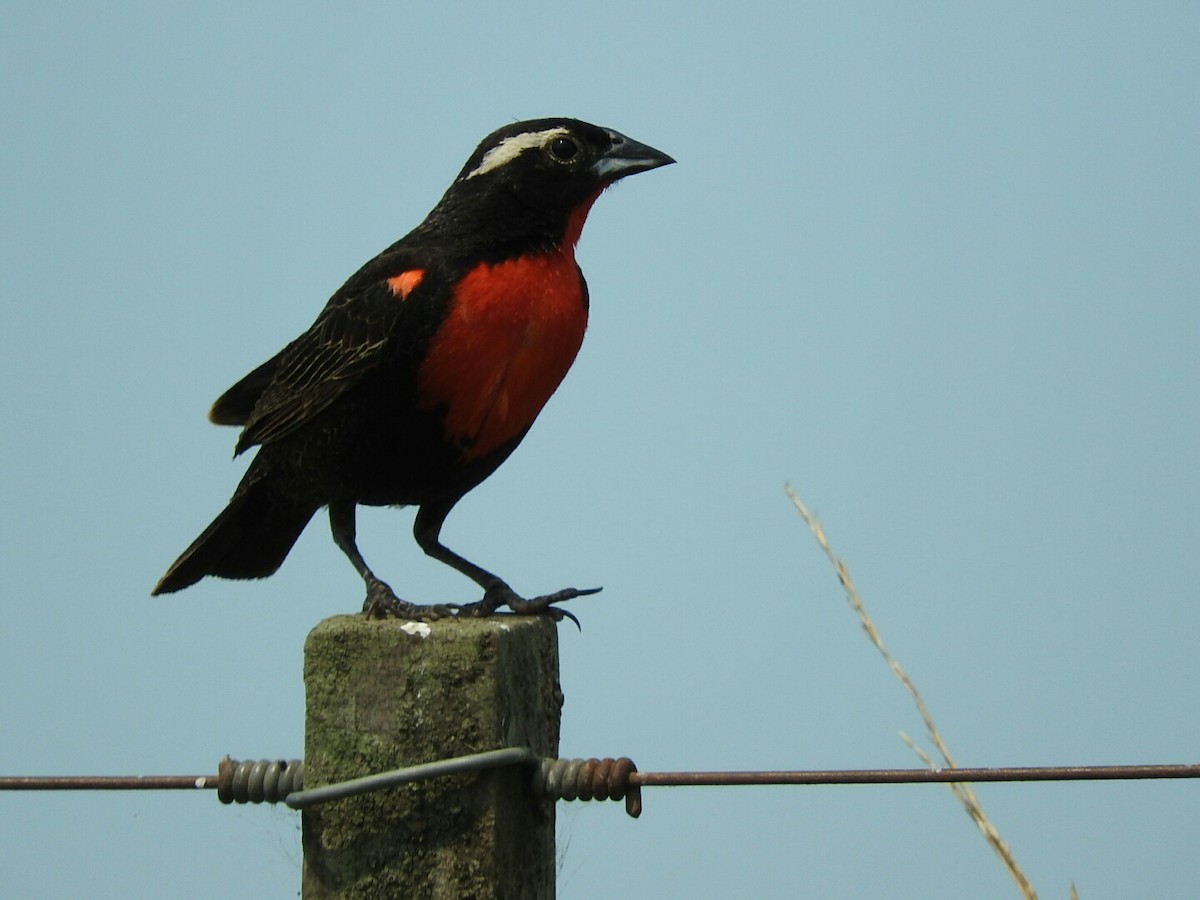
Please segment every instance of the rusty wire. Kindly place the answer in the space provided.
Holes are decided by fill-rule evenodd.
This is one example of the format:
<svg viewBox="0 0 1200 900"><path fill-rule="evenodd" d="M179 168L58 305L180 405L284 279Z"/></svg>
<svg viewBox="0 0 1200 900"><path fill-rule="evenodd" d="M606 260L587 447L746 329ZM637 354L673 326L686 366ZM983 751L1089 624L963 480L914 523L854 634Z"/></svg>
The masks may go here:
<svg viewBox="0 0 1200 900"><path fill-rule="evenodd" d="M286 802L292 809L423 779L505 766L533 764L532 788L536 795L555 800L625 800L627 813L635 817L641 813L641 787L674 786L818 785L1176 779L1200 778L1200 764L904 769L640 772L630 759L541 759L530 748L516 747L438 761L303 791L303 763L298 760L235 761L225 757L216 776L80 776L0 777L0 790L133 790L216 789L223 803Z"/></svg>
<svg viewBox="0 0 1200 900"><path fill-rule="evenodd" d="M133 790L216 789L218 776L185 775L181 776L0 776L0 790L17 791L107 790Z"/></svg>
<svg viewBox="0 0 1200 900"><path fill-rule="evenodd" d="M302 790L304 763L300 760L264 760L236 761L227 756L219 764L217 775L152 776L36 776L0 777L0 790L27 791L100 790L216 790L221 803L275 803L285 801L288 796Z"/></svg>
<svg viewBox="0 0 1200 900"><path fill-rule="evenodd" d="M636 766L628 757L617 759L542 759L534 772L532 786L536 796L558 800L625 800L627 814L634 818L640 816L642 809L640 785L634 782L638 774Z"/></svg>
<svg viewBox="0 0 1200 900"><path fill-rule="evenodd" d="M1095 766L956 768L771 771L656 772L637 772L631 776L630 783L639 786L694 786L868 784L997 782L1171 779L1200 778L1200 764L1166 764L1162 765L1103 765Z"/></svg>

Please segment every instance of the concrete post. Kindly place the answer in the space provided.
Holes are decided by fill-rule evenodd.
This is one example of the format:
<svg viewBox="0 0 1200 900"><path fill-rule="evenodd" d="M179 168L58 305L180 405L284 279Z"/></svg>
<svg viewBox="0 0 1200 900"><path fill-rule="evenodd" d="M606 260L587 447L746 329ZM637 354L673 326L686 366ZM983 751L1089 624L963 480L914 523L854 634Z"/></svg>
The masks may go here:
<svg viewBox="0 0 1200 900"><path fill-rule="evenodd" d="M542 756L557 757L562 694L558 683L557 626L546 618L503 616L415 623L341 615L318 624L306 641L304 674L306 690L305 786L315 787L415 764L511 746L529 746ZM555 897L554 804L530 797L528 768L511 767L405 785L317 806L303 812L304 860L302 894L304 900L414 898L493 900Z"/></svg>

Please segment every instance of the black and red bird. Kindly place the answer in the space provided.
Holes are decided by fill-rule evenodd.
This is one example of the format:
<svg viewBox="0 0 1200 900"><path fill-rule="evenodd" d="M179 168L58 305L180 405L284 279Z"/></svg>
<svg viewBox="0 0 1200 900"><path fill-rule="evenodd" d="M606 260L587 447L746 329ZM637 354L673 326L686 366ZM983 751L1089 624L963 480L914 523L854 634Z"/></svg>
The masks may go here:
<svg viewBox="0 0 1200 900"><path fill-rule="evenodd" d="M449 606L420 606L401 600L368 567L356 545L356 506L418 506L413 533L423 552L465 574L484 590L482 601L454 608L461 614L488 615L503 605L521 614L565 614L552 604L594 591L571 588L527 600L517 595L504 580L446 548L438 537L447 514L464 495L490 475L515 449L567 372L581 344L588 318L588 290L573 253L586 217L602 190L624 176L671 164L671 157L609 129L564 117L512 123L485 137L437 205L417 228L364 265L332 296L310 329L225 392L209 411L212 423L242 426L234 455L260 447L226 508L182 554L153 589L154 595L177 591L208 575L230 578L262 578L276 571L315 512L328 505L333 538L366 583L366 610L410 617L448 615Z"/></svg>

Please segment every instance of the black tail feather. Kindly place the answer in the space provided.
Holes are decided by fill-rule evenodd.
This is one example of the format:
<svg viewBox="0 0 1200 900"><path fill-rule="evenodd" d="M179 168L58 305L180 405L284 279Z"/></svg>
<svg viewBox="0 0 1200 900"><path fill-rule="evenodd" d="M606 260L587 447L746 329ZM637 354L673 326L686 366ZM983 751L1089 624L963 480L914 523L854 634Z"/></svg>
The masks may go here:
<svg viewBox="0 0 1200 900"><path fill-rule="evenodd" d="M229 504L171 566L152 591L153 595L173 592L188 587L208 575L234 579L265 578L277 570L318 507L282 496L274 490L269 479L250 480L249 472Z"/></svg>

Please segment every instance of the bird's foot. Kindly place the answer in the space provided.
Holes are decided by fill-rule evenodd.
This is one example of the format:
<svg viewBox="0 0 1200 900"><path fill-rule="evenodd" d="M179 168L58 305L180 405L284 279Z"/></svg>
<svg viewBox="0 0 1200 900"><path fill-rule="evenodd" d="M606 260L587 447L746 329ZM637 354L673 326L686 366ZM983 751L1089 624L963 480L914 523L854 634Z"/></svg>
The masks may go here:
<svg viewBox="0 0 1200 900"><path fill-rule="evenodd" d="M367 578L366 583L367 590L363 606L363 611L367 618L386 618L390 616L406 620L435 620L454 616L454 609L444 605L423 605L410 603L397 597L388 584L376 578Z"/></svg>
<svg viewBox="0 0 1200 900"><path fill-rule="evenodd" d="M557 623L565 618L571 620L577 628L581 628L579 620L574 614L555 605L581 596L598 593L602 588L582 589L568 588L549 594L527 599L520 596L507 586L489 587L481 601L459 607L456 615L472 617L489 617L502 606L507 606L515 615L528 616L545 615Z"/></svg>

